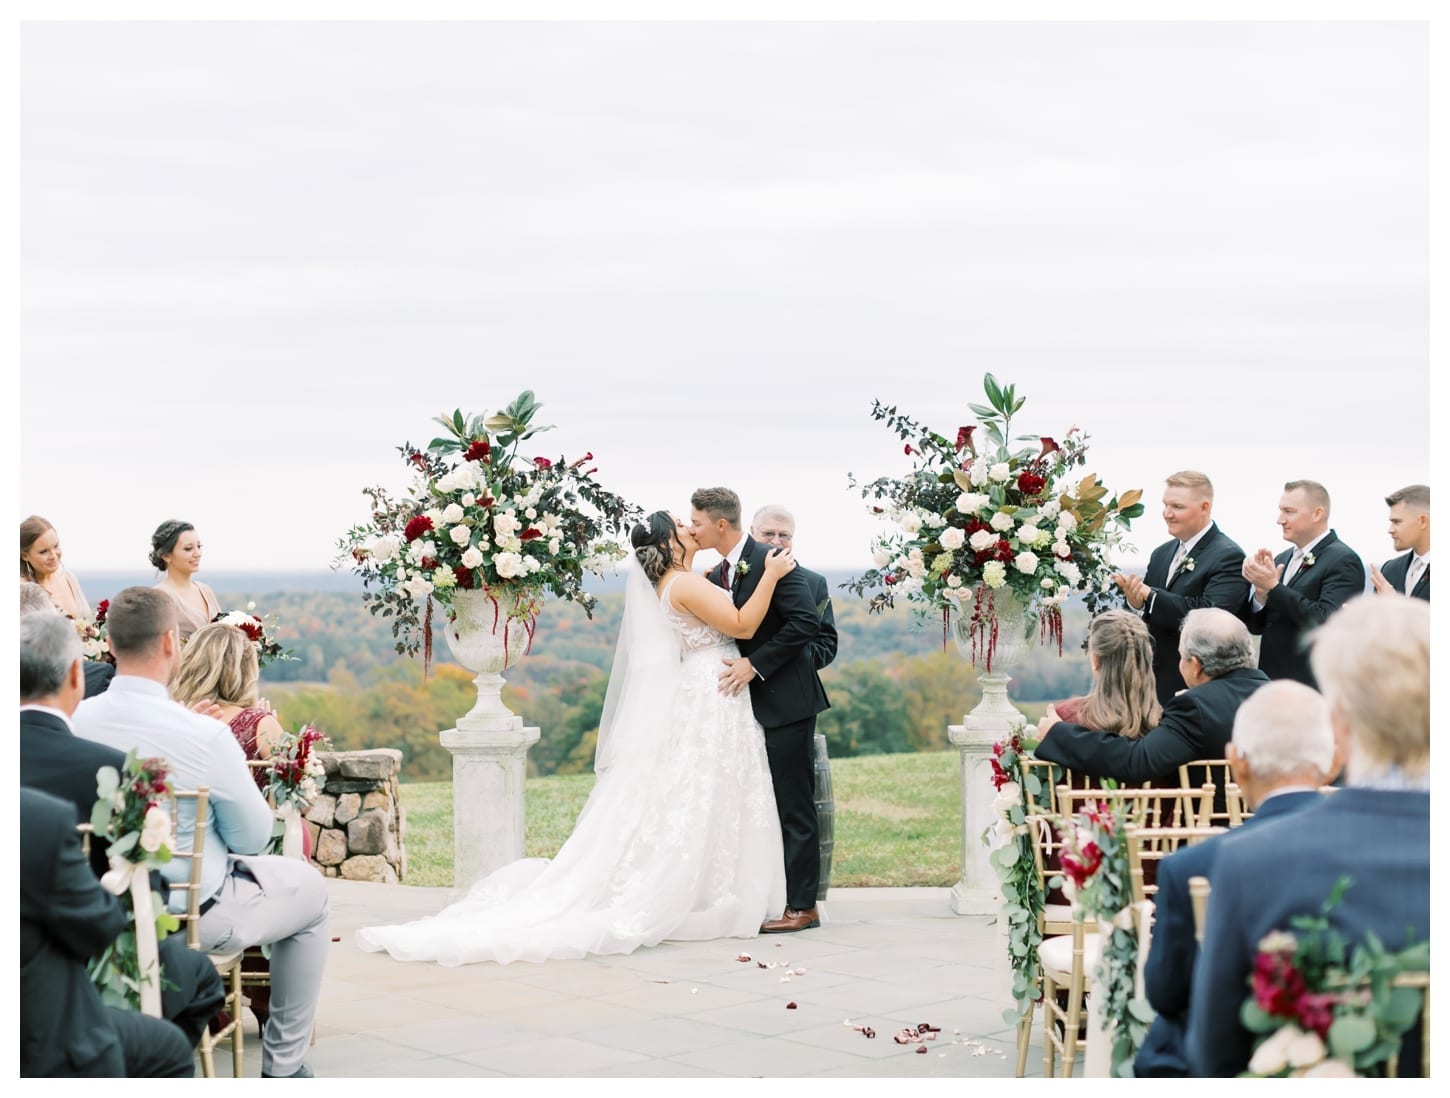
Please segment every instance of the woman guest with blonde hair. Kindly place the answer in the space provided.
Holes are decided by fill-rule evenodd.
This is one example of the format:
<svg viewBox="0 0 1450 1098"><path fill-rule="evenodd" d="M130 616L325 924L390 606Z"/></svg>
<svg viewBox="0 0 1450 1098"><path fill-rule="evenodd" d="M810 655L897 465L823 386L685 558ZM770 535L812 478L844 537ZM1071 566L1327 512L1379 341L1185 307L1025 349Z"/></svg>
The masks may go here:
<svg viewBox="0 0 1450 1098"><path fill-rule="evenodd" d="M77 621L91 618L92 611L80 584L73 574L62 566L62 552L58 535L53 525L41 516L31 515L20 523L20 555L19 580L34 582L43 588L58 609Z"/></svg>
<svg viewBox="0 0 1450 1098"><path fill-rule="evenodd" d="M165 575L155 586L172 597L177 606L181 641L185 642L199 629L212 621L221 610L215 595L208 585L193 578L201 563L202 545L194 526L187 522L172 519L159 525L153 535L149 562Z"/></svg>
<svg viewBox="0 0 1450 1098"><path fill-rule="evenodd" d="M1053 722L1068 721L1095 730L1135 739L1157 726L1163 712L1156 695L1152 644L1147 626L1138 615L1121 608L1101 613L1091 621L1088 634L1088 649L1093 675L1092 687L1087 695L1068 699L1048 707L1047 715Z"/></svg>
<svg viewBox="0 0 1450 1098"><path fill-rule="evenodd" d="M220 710L216 717L228 724L249 762L270 758L282 741L284 731L269 705L258 699L259 663L255 645L240 628L223 622L215 622L197 629L184 648L170 691L173 698L189 708L204 700L214 702ZM266 788L265 772L257 770L258 787Z"/></svg>

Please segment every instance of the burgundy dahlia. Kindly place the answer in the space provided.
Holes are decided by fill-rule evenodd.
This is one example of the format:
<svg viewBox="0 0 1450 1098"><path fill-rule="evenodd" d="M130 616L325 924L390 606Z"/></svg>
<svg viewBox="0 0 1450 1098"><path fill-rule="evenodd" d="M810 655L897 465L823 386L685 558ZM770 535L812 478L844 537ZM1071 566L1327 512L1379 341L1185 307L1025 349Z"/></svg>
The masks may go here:
<svg viewBox="0 0 1450 1098"><path fill-rule="evenodd" d="M405 526L404 535L406 540L410 542L416 540L434 529L432 520L425 514L412 517Z"/></svg>

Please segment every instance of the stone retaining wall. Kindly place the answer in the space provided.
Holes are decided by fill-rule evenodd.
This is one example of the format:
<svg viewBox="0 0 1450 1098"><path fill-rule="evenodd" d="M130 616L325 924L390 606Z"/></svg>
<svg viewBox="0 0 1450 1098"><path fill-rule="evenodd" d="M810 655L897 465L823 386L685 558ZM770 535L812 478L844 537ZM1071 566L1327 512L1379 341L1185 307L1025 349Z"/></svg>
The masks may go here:
<svg viewBox="0 0 1450 1098"><path fill-rule="evenodd" d="M343 752L318 752L316 758L326 767L321 792L304 818L311 839L312 861L326 876L394 884L405 878L406 854L403 842L405 821L398 790L402 753L395 748Z"/></svg>

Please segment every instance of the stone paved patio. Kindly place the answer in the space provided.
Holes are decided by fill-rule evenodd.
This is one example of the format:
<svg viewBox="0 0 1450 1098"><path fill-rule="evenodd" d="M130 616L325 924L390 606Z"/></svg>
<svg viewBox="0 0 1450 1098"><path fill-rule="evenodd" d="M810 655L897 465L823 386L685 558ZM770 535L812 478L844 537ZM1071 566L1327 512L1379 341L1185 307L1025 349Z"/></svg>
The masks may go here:
<svg viewBox="0 0 1450 1098"><path fill-rule="evenodd" d="M833 889L822 928L796 934L698 943L668 943L627 956L448 968L432 964L405 964L357 949L353 936L357 927L429 915L446 904L449 890L330 880L333 943L309 1063L319 1077L1011 1077L1015 1035L1001 1017L1004 1004L996 990L996 929L987 918L952 915L946 889ZM904 1028L924 1021L942 1029L923 1055L891 1039ZM248 1075L260 1073L260 1046L253 1027L244 1046ZM1034 1040L1027 1073L1041 1075L1040 1041ZM847 1018L877 1030L873 1040L843 1024ZM780 967L762 968L736 959L741 952ZM217 1069L229 1074L231 1061L223 1046ZM805 972L783 982L787 963Z"/></svg>

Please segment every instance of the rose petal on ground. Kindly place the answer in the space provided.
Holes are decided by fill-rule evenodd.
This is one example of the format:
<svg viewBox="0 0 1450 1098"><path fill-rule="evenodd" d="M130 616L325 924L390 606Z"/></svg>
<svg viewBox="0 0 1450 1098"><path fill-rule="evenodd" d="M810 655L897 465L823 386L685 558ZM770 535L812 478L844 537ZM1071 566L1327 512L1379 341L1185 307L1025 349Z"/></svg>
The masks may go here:
<svg viewBox="0 0 1450 1098"><path fill-rule="evenodd" d="M791 1010L799 1009L795 1001L791 1001L786 1004L786 1009Z"/></svg>
<svg viewBox="0 0 1450 1098"><path fill-rule="evenodd" d="M751 961L752 959L751 955L742 952L738 955L737 960L742 963Z"/></svg>
<svg viewBox="0 0 1450 1098"><path fill-rule="evenodd" d="M925 1045L920 1045L915 1049L916 1053L920 1054L924 1054L928 1051Z"/></svg>

